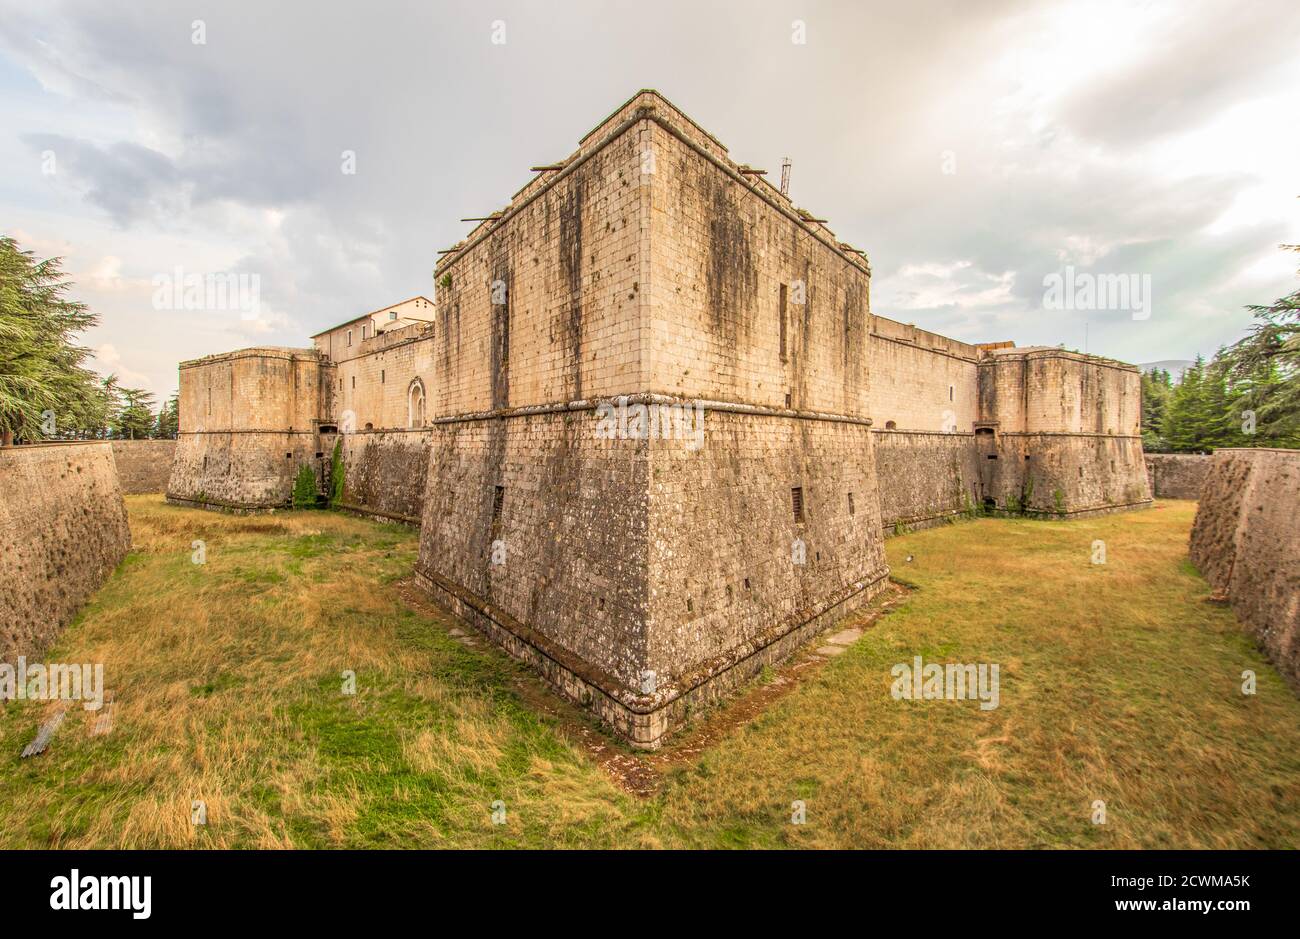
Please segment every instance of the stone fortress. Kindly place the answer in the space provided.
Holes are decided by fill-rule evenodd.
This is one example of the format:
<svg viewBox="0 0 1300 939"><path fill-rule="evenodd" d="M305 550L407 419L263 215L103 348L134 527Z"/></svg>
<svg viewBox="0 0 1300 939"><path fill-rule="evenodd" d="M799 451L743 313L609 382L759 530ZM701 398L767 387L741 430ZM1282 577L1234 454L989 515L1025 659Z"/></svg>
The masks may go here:
<svg viewBox="0 0 1300 939"><path fill-rule="evenodd" d="M180 364L181 434L167 491L172 502L236 511L286 506L300 466L311 466L327 493L336 442L344 468L343 507L421 526L417 581L636 746L653 747L688 714L783 657L884 588L886 534L988 510L1061 518L1141 507L1152 500L1141 448L1139 372L1131 365L1053 348L963 343L871 313L869 262L655 91L640 91L588 134L569 158L548 166L441 258L435 270L436 302L419 296L318 333L311 349L252 348Z"/></svg>

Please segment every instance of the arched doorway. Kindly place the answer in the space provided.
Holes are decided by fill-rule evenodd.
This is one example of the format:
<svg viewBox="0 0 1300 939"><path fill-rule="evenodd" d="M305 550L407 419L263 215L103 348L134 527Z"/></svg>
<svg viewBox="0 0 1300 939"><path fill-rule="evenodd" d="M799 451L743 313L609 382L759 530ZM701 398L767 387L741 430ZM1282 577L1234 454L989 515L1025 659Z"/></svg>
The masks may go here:
<svg viewBox="0 0 1300 939"><path fill-rule="evenodd" d="M425 390L421 379L415 378L408 387L408 428L416 428L425 426Z"/></svg>

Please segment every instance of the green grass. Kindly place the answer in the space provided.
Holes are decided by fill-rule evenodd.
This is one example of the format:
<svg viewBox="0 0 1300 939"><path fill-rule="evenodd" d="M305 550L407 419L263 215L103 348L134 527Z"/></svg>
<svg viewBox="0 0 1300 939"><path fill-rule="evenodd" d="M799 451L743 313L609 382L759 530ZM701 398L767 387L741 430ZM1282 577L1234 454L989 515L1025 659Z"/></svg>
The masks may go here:
<svg viewBox="0 0 1300 939"><path fill-rule="evenodd" d="M802 673L797 687L696 755L650 760L666 776L648 799L629 795L595 762L575 710L541 693L532 674L481 639L471 648L452 638L450 617L418 613L401 599L396 583L412 570L418 537L408 529L318 510L238 517L164 505L158 497L130 497L134 550L44 660L105 663L105 683L116 693L111 733L91 736L95 715L73 708L44 756L18 760L49 706L24 700L0 707L0 847L1297 847L1300 843L1300 703L1184 559L1193 504L1166 502L1150 511L1066 522L986 518L893 538L886 545L897 579L915 587L901 607L876 622L844 655ZM890 667L920 654L928 661L1000 664L1000 707L981 712L974 702L893 700ZM1239 693L1243 668L1258 673L1258 695ZM190 824L193 799L207 802L208 825ZM1093 539L1106 541L1107 564L1091 564ZM1107 825L1089 821L1096 799L1107 802ZM790 824L793 801L806 804L807 824ZM753 687L768 688L786 670L767 669ZM194 539L206 541L206 564L191 563ZM343 694L343 672L356 675L356 695ZM506 807L505 825L491 823L496 800Z"/></svg>

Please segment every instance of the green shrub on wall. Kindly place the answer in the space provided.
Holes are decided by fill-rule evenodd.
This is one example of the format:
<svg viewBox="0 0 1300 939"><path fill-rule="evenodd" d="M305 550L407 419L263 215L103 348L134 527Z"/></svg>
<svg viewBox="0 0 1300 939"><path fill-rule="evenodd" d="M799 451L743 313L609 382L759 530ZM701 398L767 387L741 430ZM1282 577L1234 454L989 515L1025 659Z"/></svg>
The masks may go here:
<svg viewBox="0 0 1300 939"><path fill-rule="evenodd" d="M317 501L317 487L315 473L309 464L302 464L298 471L293 490L292 504L294 508L310 508L315 506Z"/></svg>
<svg viewBox="0 0 1300 939"><path fill-rule="evenodd" d="M344 488L344 478L345 472L341 452L341 440L336 440L333 450L331 462L329 505L336 508L343 500Z"/></svg>

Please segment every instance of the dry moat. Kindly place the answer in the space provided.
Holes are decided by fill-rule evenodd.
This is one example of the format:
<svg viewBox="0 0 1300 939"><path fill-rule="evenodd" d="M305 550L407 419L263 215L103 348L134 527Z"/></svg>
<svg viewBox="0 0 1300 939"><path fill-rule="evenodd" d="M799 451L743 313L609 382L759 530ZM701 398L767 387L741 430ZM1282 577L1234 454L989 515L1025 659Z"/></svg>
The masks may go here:
<svg viewBox="0 0 1300 939"><path fill-rule="evenodd" d="M863 626L837 653L816 654L824 640L761 675L725 706L697 715L664 751L632 752L546 688L536 674L435 608L410 599L409 580L419 541L414 529L316 510L240 517L165 505L159 495L127 500L134 545L126 560L46 654L51 662L102 662L112 698L106 731L99 715L73 707L39 760L18 757L52 704L19 700L0 708L0 839L5 847L685 846L914 847L1299 847L1300 702L1185 558L1194 503L1159 501L1151 511L1063 521L982 518L887 540L888 564L902 583L892 609L840 624L828 635ZM928 660L999 663L1000 702L895 700L890 668L919 654ZM1258 675L1255 695L1240 692L1245 669ZM1092 543L1106 541L1106 564L1092 564ZM205 805L207 824L192 824L193 802ZM1098 799L1107 804L1106 824L1091 820ZM804 805L804 823L791 823L795 802ZM345 694L345 671L355 675L355 694Z"/></svg>

